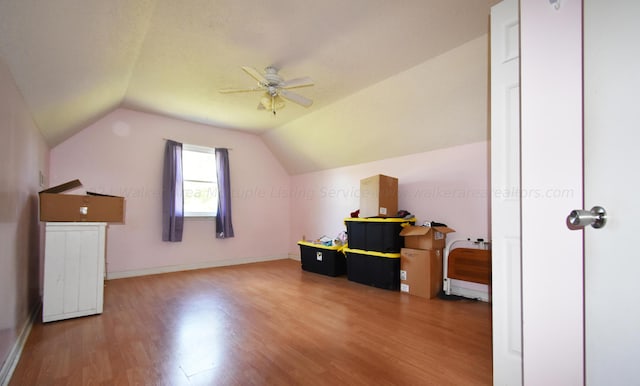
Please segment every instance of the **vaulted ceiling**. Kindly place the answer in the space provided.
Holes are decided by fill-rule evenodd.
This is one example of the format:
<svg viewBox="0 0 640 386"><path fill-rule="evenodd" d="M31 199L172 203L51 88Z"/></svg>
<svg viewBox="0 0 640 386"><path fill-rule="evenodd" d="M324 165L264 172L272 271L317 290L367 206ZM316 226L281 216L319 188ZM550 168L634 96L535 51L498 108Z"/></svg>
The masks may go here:
<svg viewBox="0 0 640 386"><path fill-rule="evenodd" d="M490 0L252 0L50 0L0 0L0 55L8 65L37 125L50 145L54 146L114 109L122 107L263 135L275 128L286 126L294 130L297 122L358 92L487 33ZM295 90L315 102L307 108L289 102L276 116L256 109L261 92L222 94L218 89L255 86L257 82L241 70L241 66L252 66L261 71L265 66L276 66L284 79L310 76L316 85Z"/></svg>

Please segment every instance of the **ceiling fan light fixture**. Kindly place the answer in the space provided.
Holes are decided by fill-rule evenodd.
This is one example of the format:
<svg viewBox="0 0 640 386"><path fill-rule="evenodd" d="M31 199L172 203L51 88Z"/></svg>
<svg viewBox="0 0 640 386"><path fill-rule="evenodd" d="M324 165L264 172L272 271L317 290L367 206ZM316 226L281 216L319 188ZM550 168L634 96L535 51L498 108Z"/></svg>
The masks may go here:
<svg viewBox="0 0 640 386"><path fill-rule="evenodd" d="M278 69L272 66L266 67L263 74L252 67L242 66L242 70L258 82L257 87L250 88L220 89L220 93L230 93L260 91L265 91L258 104L258 110L266 110L270 111L275 115L276 111L284 108L286 100L295 103L304 107L310 107L314 101L289 89L313 86L314 82L310 77L306 77L284 80L278 73Z"/></svg>
<svg viewBox="0 0 640 386"><path fill-rule="evenodd" d="M264 108L266 110L276 112L274 111L280 110L285 107L285 103L284 103L283 99L278 96L273 96L266 94L261 98L260 102L261 104Z"/></svg>

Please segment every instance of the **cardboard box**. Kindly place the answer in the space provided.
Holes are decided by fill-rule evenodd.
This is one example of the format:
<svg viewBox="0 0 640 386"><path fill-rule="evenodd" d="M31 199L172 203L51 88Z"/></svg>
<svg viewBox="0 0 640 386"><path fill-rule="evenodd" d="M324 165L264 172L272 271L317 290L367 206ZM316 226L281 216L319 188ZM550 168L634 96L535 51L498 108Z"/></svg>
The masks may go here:
<svg viewBox="0 0 640 386"><path fill-rule="evenodd" d="M400 233L400 236L404 236L404 248L421 249L443 249L446 244L446 233L456 232L454 229L442 226L429 227L423 226L405 226Z"/></svg>
<svg viewBox="0 0 640 386"><path fill-rule="evenodd" d="M360 209L359 216L363 218L370 217L392 217L396 215L398 211L398 178L381 175L377 175L360 180Z"/></svg>
<svg viewBox="0 0 640 386"><path fill-rule="evenodd" d="M428 299L436 297L442 287L443 277L443 267L442 250L438 249L434 250L427 250L402 248L401 252L400 273L400 291Z"/></svg>
<svg viewBox="0 0 640 386"><path fill-rule="evenodd" d="M77 188L82 186L81 182L77 179L39 192L40 204L40 221L57 222L107 222L124 223L124 197L112 196L87 192L87 195L82 195L62 194L63 192Z"/></svg>

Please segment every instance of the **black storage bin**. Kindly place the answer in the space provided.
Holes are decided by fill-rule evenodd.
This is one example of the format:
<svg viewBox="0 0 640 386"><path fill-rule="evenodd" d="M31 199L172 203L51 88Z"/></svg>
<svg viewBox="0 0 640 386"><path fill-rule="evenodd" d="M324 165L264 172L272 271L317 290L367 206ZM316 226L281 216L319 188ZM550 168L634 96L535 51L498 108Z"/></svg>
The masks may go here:
<svg viewBox="0 0 640 386"><path fill-rule="evenodd" d="M413 219L409 220L398 218L346 218L345 222L347 233L349 248L386 253L399 253L404 246L404 237L399 235L403 227L403 224L412 224L416 221Z"/></svg>
<svg viewBox="0 0 640 386"><path fill-rule="evenodd" d="M301 265L303 270L330 276L339 276L346 274L346 259L339 246L328 246L302 241L297 244L300 245L301 259Z"/></svg>
<svg viewBox="0 0 640 386"><path fill-rule="evenodd" d="M400 288L400 253L384 253L345 248L346 259L347 263L347 276L349 280L363 284L379 288L398 291Z"/></svg>

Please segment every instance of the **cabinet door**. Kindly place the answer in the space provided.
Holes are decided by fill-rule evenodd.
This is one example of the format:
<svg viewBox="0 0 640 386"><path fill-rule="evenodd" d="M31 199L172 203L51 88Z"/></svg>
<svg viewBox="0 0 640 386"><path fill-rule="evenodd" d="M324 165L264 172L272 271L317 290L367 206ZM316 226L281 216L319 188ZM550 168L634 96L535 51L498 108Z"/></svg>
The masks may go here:
<svg viewBox="0 0 640 386"><path fill-rule="evenodd" d="M98 313L102 313L103 297L104 246L104 227L90 224L72 226L56 225L47 227L45 246L45 270L43 302L43 322Z"/></svg>
<svg viewBox="0 0 640 386"><path fill-rule="evenodd" d="M64 288L66 249L66 235L64 232L52 231L47 228L45 240L45 257L44 261L45 265L44 285L43 294L43 320L48 322L48 317L52 315L59 315L64 313Z"/></svg>

